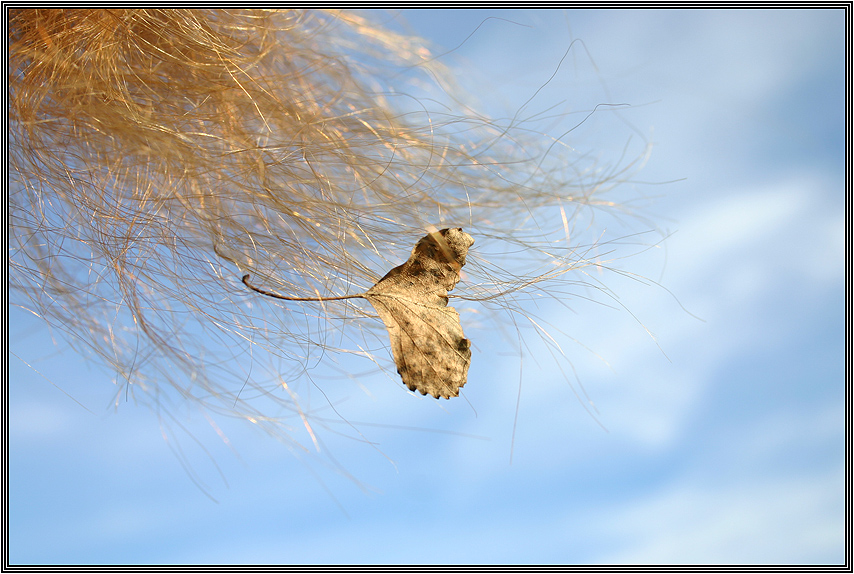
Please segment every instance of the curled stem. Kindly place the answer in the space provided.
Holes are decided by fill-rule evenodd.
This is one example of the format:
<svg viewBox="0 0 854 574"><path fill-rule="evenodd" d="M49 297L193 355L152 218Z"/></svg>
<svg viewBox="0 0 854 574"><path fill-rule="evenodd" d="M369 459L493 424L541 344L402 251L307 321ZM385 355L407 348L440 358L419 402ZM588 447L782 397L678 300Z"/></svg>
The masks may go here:
<svg viewBox="0 0 854 574"><path fill-rule="evenodd" d="M325 297L321 296L310 298L286 296L277 293L264 290L257 287L249 283L250 274L245 274L242 278L243 284L254 291L263 295L280 299L291 301L301 301L305 302L310 301L328 301L360 298L365 299L363 294L339 296L333 296Z"/></svg>

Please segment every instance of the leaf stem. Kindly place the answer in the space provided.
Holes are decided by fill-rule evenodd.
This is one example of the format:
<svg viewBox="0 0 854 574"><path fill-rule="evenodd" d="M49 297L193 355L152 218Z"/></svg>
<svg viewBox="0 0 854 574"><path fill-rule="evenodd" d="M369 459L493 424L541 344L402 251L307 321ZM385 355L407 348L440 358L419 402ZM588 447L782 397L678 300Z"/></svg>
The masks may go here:
<svg viewBox="0 0 854 574"><path fill-rule="evenodd" d="M312 298L296 297L286 296L261 289L250 284L248 281L250 274L245 274L242 278L242 282L248 287L254 291L263 295L290 301L301 301L305 302L310 301L328 301L361 298L365 298L363 294L325 297L320 296Z"/></svg>

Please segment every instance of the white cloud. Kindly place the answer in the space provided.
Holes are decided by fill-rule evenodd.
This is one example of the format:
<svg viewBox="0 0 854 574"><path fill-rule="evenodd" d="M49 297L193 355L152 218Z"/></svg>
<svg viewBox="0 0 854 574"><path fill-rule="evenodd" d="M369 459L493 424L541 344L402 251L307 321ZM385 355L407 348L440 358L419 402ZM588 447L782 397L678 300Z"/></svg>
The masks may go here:
<svg viewBox="0 0 854 574"><path fill-rule="evenodd" d="M657 494L620 509L602 512L602 520L587 525L602 536L621 539L623 550L601 557L600 563L648 564L653 563L792 563L843 560L844 536L844 515L843 502L844 474L840 468L827 473L794 477L753 477L744 483L716 485L698 479L674 486L666 486Z"/></svg>

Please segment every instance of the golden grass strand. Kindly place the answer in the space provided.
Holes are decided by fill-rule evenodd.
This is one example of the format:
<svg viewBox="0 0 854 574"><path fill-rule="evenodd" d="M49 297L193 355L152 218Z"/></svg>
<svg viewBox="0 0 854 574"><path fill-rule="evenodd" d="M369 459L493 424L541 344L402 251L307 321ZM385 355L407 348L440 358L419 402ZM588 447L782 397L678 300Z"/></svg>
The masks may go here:
<svg viewBox="0 0 854 574"><path fill-rule="evenodd" d="M584 163L550 139L518 125L509 128L473 113L434 111L407 96L407 86L432 85L453 91L452 77L420 40L393 33L358 15L334 11L159 9L14 9L9 14L9 257L11 298L66 334L78 349L116 372L117 400L129 396L167 408L172 401L192 400L209 410L267 425L274 433L290 431L252 399L257 396L294 410L291 381L303 375L317 345L336 350L310 323L339 327L338 318L366 318L371 309L349 302L312 303L271 316L239 279L248 272L280 293L306 298L364 292L427 230L461 226L474 236L500 241L530 264L531 276L522 276L475 254L468 273L471 299L501 298L507 308L517 304L509 295L590 263L567 247L579 208L609 205L604 194L626 174ZM250 377L241 364L249 354L267 362ZM544 209L558 218L555 230L541 226ZM364 330L376 329L383 341L382 325L365 321Z"/></svg>

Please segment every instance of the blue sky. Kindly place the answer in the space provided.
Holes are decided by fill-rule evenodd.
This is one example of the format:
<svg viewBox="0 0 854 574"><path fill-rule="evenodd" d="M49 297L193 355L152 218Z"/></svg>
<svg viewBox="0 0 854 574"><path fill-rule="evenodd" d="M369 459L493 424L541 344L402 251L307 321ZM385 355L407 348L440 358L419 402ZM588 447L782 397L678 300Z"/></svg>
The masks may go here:
<svg viewBox="0 0 854 574"><path fill-rule="evenodd" d="M461 79L475 87L488 113L511 114L551 77L572 39L582 39L587 51L575 50L529 108L537 111L563 101L581 108L603 102L630 103L618 116L619 133L594 122L577 143L615 158L633 129L653 142L652 155L638 179L667 185L630 185L625 194L655 195L647 210L655 224L673 233L662 246L624 261L626 269L660 282L668 290L616 277L606 278L622 303L656 336L657 346L631 314L592 304L540 309L610 364L575 346L568 354L607 431L586 413L553 363L525 357L512 463L510 452L520 375L518 357L482 352L474 358L464 401L419 400L388 384L385 375L361 382L375 392L369 401L356 389L339 409L377 448L327 432L323 445L354 478L342 477L326 459L301 456L248 424L218 420L231 445L216 438L201 412L189 405L176 413L211 456L186 437L180 443L207 495L189 477L161 434L157 413L129 402L112 412L110 375L58 346L23 313L12 307L9 406L10 563L652 563L841 563L844 559L844 13L840 11L403 11L409 27L441 47L454 48L482 25L447 61L470 71Z"/></svg>

